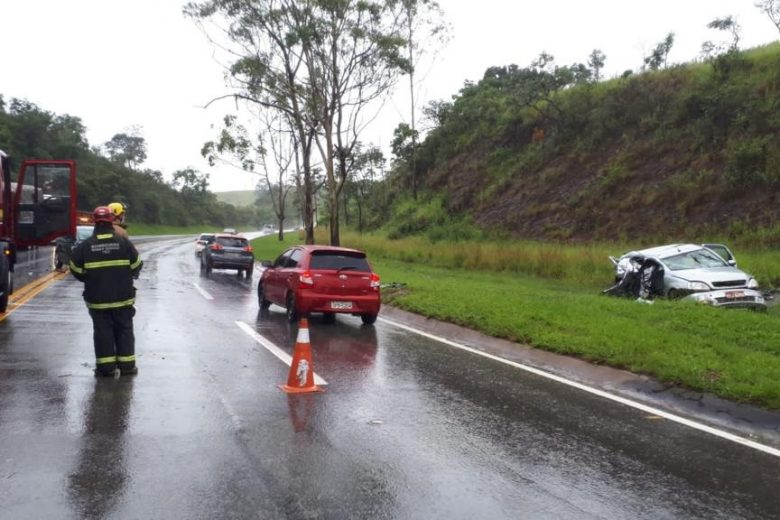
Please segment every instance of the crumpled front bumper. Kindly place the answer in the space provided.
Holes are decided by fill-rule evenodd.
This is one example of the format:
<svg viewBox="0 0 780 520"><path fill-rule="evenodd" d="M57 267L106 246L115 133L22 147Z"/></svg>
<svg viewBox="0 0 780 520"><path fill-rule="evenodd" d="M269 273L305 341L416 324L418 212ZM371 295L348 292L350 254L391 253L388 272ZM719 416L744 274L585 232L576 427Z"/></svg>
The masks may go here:
<svg viewBox="0 0 780 520"><path fill-rule="evenodd" d="M767 304L763 295L758 291L751 289L731 289L727 290L717 290L693 293L683 299L711 305L718 307L735 308L748 308L756 310L767 310Z"/></svg>

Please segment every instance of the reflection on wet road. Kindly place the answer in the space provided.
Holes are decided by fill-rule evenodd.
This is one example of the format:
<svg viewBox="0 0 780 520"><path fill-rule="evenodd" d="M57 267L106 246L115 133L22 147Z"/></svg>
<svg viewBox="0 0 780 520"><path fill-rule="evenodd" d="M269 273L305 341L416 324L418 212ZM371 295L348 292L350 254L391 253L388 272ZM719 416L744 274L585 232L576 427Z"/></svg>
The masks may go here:
<svg viewBox="0 0 780 520"><path fill-rule="evenodd" d="M287 395L276 386L286 381L289 367L241 329L240 321L289 354L298 330L286 321L282 308L258 311L254 281L239 279L233 271L215 271L210 278L201 277L191 240L139 245L146 266L139 282L136 328L139 376L97 381L92 375L91 323L80 297L82 287L71 278L60 281L0 323L0 518L540 518L767 518L780 515L776 494L780 481L780 459L581 392L382 323L364 327L357 317L341 317L329 325L316 315L309 322L315 369L328 383L322 394Z"/></svg>

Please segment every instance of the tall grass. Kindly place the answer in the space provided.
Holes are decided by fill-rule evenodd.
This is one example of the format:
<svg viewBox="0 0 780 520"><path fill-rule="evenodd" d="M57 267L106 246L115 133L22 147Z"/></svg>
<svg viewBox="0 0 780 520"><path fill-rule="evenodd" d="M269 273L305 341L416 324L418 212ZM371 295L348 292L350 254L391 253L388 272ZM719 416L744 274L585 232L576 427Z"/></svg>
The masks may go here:
<svg viewBox="0 0 780 520"><path fill-rule="evenodd" d="M128 226L128 230L132 236L149 235L196 235L202 233L213 233L222 232L222 229L211 225L174 226L165 225L138 223L131 222ZM238 232L245 231L252 231L250 227L237 228Z"/></svg>
<svg viewBox="0 0 780 520"><path fill-rule="evenodd" d="M616 244L596 243L584 245L529 241L487 241L431 242L423 238L412 237L391 241L379 234L360 234L349 232L343 234L343 243L368 252L372 256L412 263L422 263L436 267L459 268L492 272L507 272L570 282L591 287L600 287L612 282L615 270L607 257L620 255L632 249L640 249L660 244L645 244L635 243L630 246ZM735 250L731 247L737 258L739 267L756 277L763 288L774 288L780 286L780 250Z"/></svg>
<svg viewBox="0 0 780 520"><path fill-rule="evenodd" d="M624 251L614 246L597 244L585 246L573 246L561 244L526 241L468 241L450 242L442 241L434 243L424 238L412 237L392 241L378 234L359 234L348 232L343 234L343 243L368 252L370 256L447 268L462 268L472 270L517 273L551 279L571 281L592 286L602 284L612 279L613 269L607 257Z"/></svg>
<svg viewBox="0 0 780 520"><path fill-rule="evenodd" d="M435 267L464 269L478 271L520 274L547 279L564 281L593 288L606 288L614 279L614 269L608 257L617 256L632 249L640 249L658 244L633 244L629 246L617 244L596 243L584 245L529 241L441 241L433 242L423 237L413 237L391 240L379 233L363 234L347 231L342 233L342 245L366 251L370 258L380 258L415 264L423 264ZM763 288L772 288L780 286L780 250L744 250L738 249L733 251L737 257L739 267L756 277ZM274 239L253 242L257 259L273 259L286 247L303 242L303 234L297 232L287 234L283 242ZM317 243L326 244L328 239L325 230L318 230L315 236Z"/></svg>

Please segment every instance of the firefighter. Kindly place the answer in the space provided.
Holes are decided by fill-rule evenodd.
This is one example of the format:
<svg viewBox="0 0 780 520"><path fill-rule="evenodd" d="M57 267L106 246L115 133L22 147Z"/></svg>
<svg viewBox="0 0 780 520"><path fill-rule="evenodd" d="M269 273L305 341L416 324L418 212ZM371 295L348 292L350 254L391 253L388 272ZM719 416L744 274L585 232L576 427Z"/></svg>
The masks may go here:
<svg viewBox="0 0 780 520"><path fill-rule="evenodd" d="M135 247L129 239L118 234L114 228L114 214L107 206L100 206L93 211L94 228L93 235L74 248L69 265L72 274L85 285L83 296L93 322L93 336L96 361L95 375L117 377L121 374L137 374L134 346L133 317L135 313L135 288L133 284L142 267L142 262Z"/></svg>
<svg viewBox="0 0 780 520"><path fill-rule="evenodd" d="M114 217L114 224L113 222L114 231L120 236L128 238L127 225L125 222L127 206L121 202L111 202L108 206Z"/></svg>

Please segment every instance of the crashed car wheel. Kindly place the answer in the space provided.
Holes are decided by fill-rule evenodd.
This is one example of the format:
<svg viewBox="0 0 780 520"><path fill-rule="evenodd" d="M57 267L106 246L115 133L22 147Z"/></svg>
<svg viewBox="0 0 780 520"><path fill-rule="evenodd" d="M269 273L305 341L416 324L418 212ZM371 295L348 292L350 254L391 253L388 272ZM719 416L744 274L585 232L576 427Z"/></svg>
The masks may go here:
<svg viewBox="0 0 780 520"><path fill-rule="evenodd" d="M678 299L684 297L685 295L681 290L675 289L670 289L667 295L669 299Z"/></svg>

